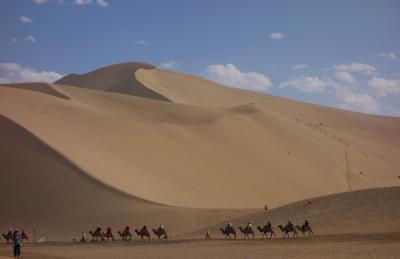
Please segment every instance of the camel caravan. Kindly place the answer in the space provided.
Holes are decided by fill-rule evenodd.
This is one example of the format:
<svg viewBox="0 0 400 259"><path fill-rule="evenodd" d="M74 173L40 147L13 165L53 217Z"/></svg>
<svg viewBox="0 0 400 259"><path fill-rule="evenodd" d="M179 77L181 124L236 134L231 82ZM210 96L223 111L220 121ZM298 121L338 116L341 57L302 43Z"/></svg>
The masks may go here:
<svg viewBox="0 0 400 259"><path fill-rule="evenodd" d="M150 231L147 225L145 225L139 229L134 229L132 232L129 224L122 230L116 232L118 236L114 235L111 227L107 227L105 233L100 226L97 226L94 231L88 231L89 237L87 236L86 232L82 232L80 242L101 242L121 240L122 241L132 241L135 233L140 241L151 241L151 235L154 235L156 240L166 240L169 238L166 229L163 224L159 224L158 228L154 228ZM283 233L282 238L299 237L299 232L301 232L303 236L310 236L315 235L308 220L305 220L302 225L294 225L290 219L286 225L278 225L279 230ZM276 238L277 236L271 223L269 221L263 226L258 226L255 228L261 235L260 239L269 238ZM256 233L250 220L245 227L239 226L238 228L244 239L255 239ZM229 222L224 228L220 228L220 230L225 239L237 239L237 231L231 222ZM2 234L6 244L12 244L13 236L15 232L11 229L6 233ZM22 229L21 237L22 241L28 241L29 239L25 231ZM206 240L211 240L211 234L209 229L207 227L205 237ZM78 241L73 238L74 243Z"/></svg>
<svg viewBox="0 0 400 259"><path fill-rule="evenodd" d="M283 234L282 238L290 238L290 234L293 233L293 238L298 237L298 232L301 232L304 237L308 232L308 236L314 235L312 228L308 220L307 220L301 225L294 225L290 220L285 226L281 225L277 225ZM257 225L256 229L262 234L261 239L270 237L276 238L276 234L272 225L269 221L262 227ZM245 227L239 226L238 228L244 239L255 239L255 232L253 228L252 223L249 221ZM236 239L237 235L236 229L235 229L230 221L225 227L220 229L222 233L225 237L225 239ZM206 239L211 239L208 228L206 234Z"/></svg>
<svg viewBox="0 0 400 259"><path fill-rule="evenodd" d="M128 225L121 231L117 231L119 238L114 235L111 227L108 227L104 233L99 225L94 231L90 230L89 232L90 238L86 237L86 232L82 232L82 236L81 237L80 242L89 242L89 241L93 242L102 241L102 242L109 241L114 241L118 240L125 241L133 241L133 234L130 225ZM145 225L139 229L134 229L134 233L139 237L141 241L150 241L151 235L147 225ZM165 228L163 224L160 224L158 228L152 229L153 234L156 236L157 240L167 240L168 238L167 230ZM77 241L74 238L73 241Z"/></svg>

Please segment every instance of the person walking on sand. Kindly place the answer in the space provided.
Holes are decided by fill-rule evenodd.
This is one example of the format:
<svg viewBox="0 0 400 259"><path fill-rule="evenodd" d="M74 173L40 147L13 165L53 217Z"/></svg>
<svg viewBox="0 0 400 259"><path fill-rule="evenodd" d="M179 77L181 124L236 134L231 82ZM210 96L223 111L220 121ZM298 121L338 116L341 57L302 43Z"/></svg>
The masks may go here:
<svg viewBox="0 0 400 259"><path fill-rule="evenodd" d="M13 234L13 248L14 258L18 259L20 258L22 242L21 237L18 230L15 230Z"/></svg>
<svg viewBox="0 0 400 259"><path fill-rule="evenodd" d="M209 228L207 226L206 231L205 239L207 240L211 240L211 237Z"/></svg>

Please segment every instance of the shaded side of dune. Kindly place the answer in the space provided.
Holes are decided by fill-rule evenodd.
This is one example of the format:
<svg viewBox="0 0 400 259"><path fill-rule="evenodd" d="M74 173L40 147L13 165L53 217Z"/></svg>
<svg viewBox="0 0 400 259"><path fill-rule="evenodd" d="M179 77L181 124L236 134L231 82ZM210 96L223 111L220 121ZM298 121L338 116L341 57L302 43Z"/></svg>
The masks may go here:
<svg viewBox="0 0 400 259"><path fill-rule="evenodd" d="M145 224L156 227L161 221L168 227L171 235L181 234L200 228L210 222L216 223L232 215L240 216L248 212L244 210L211 210L189 209L160 205L129 196L106 186L88 176L82 171L49 146L20 126L4 116L0 116L0 182L2 183L0 191L0 202L2 209L0 216L0 232L5 231L11 227L26 230L31 237L34 225L37 230L39 236L44 236L51 240L70 240L74 237L78 237L81 231L87 231L99 224L104 227L110 226L116 231L129 223L134 227L139 227Z"/></svg>
<svg viewBox="0 0 400 259"><path fill-rule="evenodd" d="M136 62L128 62L104 67L88 73L80 75L76 74L70 74L56 81L55 84L58 84L74 86L96 90L107 91L131 95L165 101L169 101L169 99L143 85L141 82L136 79L135 72L139 69L151 69L156 68L152 65Z"/></svg>
<svg viewBox="0 0 400 259"><path fill-rule="evenodd" d="M0 86L7 87L15 88L25 90L37 92L57 97L64 99L70 99L68 96L58 91L48 83L17 83L13 84L4 84L0 85Z"/></svg>

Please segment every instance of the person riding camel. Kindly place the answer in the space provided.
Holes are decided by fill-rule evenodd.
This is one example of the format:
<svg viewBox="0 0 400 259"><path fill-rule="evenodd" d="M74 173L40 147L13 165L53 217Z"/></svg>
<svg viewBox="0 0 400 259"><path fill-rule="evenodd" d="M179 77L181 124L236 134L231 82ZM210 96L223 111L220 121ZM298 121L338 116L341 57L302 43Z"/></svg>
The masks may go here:
<svg viewBox="0 0 400 259"><path fill-rule="evenodd" d="M10 228L7 234L7 238L8 237L11 239L13 236L13 229Z"/></svg>
<svg viewBox="0 0 400 259"><path fill-rule="evenodd" d="M102 230L100 225L98 225L95 231L95 233L101 233L101 229Z"/></svg>
<svg viewBox="0 0 400 259"><path fill-rule="evenodd" d="M252 229L252 225L251 221L248 221L246 228L253 230Z"/></svg>
<svg viewBox="0 0 400 259"><path fill-rule="evenodd" d="M233 229L233 225L231 221L230 220L225 228L225 230L229 230Z"/></svg>
<svg viewBox="0 0 400 259"><path fill-rule="evenodd" d="M310 224L308 220L306 218L305 221L302 227L303 229L303 231L308 228Z"/></svg>
<svg viewBox="0 0 400 259"><path fill-rule="evenodd" d="M269 230L272 226L272 225L269 220L268 220L266 225Z"/></svg>
<svg viewBox="0 0 400 259"><path fill-rule="evenodd" d="M165 229L164 225L161 223L160 223L159 227L159 231L164 231Z"/></svg>
<svg viewBox="0 0 400 259"><path fill-rule="evenodd" d="M287 225L288 228L290 229L294 229L294 227L291 219L289 219Z"/></svg>
<svg viewBox="0 0 400 259"><path fill-rule="evenodd" d="M146 232L148 231L148 227L149 226L145 225L141 228L140 232L143 232L141 233Z"/></svg>
<svg viewBox="0 0 400 259"><path fill-rule="evenodd" d="M112 235L112 230L110 226L107 228L106 234L108 235Z"/></svg>

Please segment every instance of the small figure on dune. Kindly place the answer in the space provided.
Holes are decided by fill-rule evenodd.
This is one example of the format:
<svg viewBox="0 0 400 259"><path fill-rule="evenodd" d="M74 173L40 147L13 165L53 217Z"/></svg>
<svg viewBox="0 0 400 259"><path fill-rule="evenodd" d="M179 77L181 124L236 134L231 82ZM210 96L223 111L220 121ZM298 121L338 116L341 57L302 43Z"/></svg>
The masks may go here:
<svg viewBox="0 0 400 259"><path fill-rule="evenodd" d="M20 258L22 244L22 240L18 230L15 230L13 234L13 250L14 258Z"/></svg>
<svg viewBox="0 0 400 259"><path fill-rule="evenodd" d="M267 211L268 209L268 203L266 203L264 207L264 210Z"/></svg>
<svg viewBox="0 0 400 259"><path fill-rule="evenodd" d="M206 227L205 238L207 240L211 240L211 238L210 231L208 227Z"/></svg>
<svg viewBox="0 0 400 259"><path fill-rule="evenodd" d="M158 238L159 241L162 235L164 239L168 239L167 231L166 231L165 227L161 222L157 230L155 229L153 229L153 232Z"/></svg>
<svg viewBox="0 0 400 259"><path fill-rule="evenodd" d="M304 207L311 206L312 205L312 201L309 199L308 198L304 206Z"/></svg>
<svg viewBox="0 0 400 259"><path fill-rule="evenodd" d="M87 241L86 236L86 232L82 232L81 237L81 238L80 242L85 243Z"/></svg>

